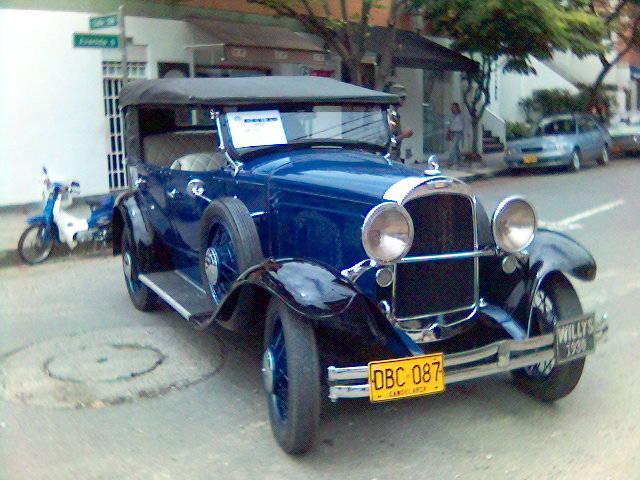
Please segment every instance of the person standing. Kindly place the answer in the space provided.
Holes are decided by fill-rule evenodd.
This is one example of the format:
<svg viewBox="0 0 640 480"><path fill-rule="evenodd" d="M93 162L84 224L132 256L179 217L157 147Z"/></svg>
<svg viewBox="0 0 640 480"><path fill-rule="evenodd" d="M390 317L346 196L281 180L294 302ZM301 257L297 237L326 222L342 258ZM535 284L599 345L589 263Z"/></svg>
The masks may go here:
<svg viewBox="0 0 640 480"><path fill-rule="evenodd" d="M462 154L461 150L464 139L465 125L464 117L462 114L459 103L455 102L451 104L451 113L452 115L446 135L446 139L451 143L449 153L449 166L451 167L459 164L462 160Z"/></svg>
<svg viewBox="0 0 640 480"><path fill-rule="evenodd" d="M393 156L399 161L405 162L401 158L401 144L403 139L413 136L414 132L411 128L402 130L401 123L401 116L396 107L391 112L391 133L395 138L397 143L396 144L392 151ZM400 98L400 102L398 108L402 107L405 103L407 97L405 88L403 85L395 84L389 87L389 92L398 95Z"/></svg>

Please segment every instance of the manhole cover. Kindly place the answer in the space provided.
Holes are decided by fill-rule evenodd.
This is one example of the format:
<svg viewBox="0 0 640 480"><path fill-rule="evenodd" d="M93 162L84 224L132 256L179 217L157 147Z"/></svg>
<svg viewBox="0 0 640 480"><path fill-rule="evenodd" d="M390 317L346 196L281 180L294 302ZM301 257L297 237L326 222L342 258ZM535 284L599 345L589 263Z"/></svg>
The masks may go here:
<svg viewBox="0 0 640 480"><path fill-rule="evenodd" d="M164 355L154 347L130 345L105 345L85 346L71 352L55 356L45 363L45 371L53 378L65 381L76 382L108 382L128 379L148 373L152 371L164 361Z"/></svg>
<svg viewBox="0 0 640 480"><path fill-rule="evenodd" d="M217 338L211 335L197 335L167 327L131 327L100 330L72 336L54 338L22 349L0 360L0 396L12 401L34 405L54 407L94 407L115 404L142 398L154 397L170 391L187 387L215 373L220 366L223 358L221 345Z"/></svg>

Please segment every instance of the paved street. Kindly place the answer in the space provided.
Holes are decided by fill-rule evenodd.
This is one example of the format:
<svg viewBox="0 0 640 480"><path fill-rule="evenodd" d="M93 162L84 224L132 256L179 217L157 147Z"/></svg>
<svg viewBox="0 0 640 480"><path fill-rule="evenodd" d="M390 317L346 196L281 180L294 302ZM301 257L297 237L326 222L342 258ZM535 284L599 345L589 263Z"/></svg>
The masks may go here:
<svg viewBox="0 0 640 480"><path fill-rule="evenodd" d="M542 223L575 237L593 252L600 268L596 282L576 285L585 308L610 313L610 340L588 359L581 382L570 396L552 405L541 404L511 387L509 374L453 385L440 395L380 405L357 401L325 406L317 449L298 459L282 453L271 436L259 373L261 341L220 331L196 332L184 326L178 315L168 309L153 313L136 312L127 297L119 259L100 256L28 267L20 265L0 269L0 469L1 479L284 479L536 479L640 479L640 395L638 297L640 290L640 160L617 160L605 168L586 168L578 173L527 173L479 181L473 184L489 213L506 194L521 194L534 203ZM137 364L76 369L69 365L68 353L84 339L94 339L98 364L142 343L141 338L153 338L159 348L133 352ZM117 380L129 368L133 387L101 399L81 391L82 379L99 373L104 383ZM42 361L50 376L69 379L69 390L59 391L54 383L45 402L33 392L42 375ZM1 397L9 386L24 393L11 401ZM147 372L156 377L153 386L134 383Z"/></svg>

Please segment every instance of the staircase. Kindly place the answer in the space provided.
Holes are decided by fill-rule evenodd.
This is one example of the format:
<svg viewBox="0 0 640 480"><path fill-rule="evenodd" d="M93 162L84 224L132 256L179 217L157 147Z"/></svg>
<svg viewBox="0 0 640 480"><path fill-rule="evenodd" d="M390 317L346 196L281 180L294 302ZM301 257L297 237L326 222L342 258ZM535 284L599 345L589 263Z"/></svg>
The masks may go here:
<svg viewBox="0 0 640 480"><path fill-rule="evenodd" d="M504 151L505 145L501 141L499 137L493 135L491 131L487 129L483 128L482 145L482 153L495 153Z"/></svg>

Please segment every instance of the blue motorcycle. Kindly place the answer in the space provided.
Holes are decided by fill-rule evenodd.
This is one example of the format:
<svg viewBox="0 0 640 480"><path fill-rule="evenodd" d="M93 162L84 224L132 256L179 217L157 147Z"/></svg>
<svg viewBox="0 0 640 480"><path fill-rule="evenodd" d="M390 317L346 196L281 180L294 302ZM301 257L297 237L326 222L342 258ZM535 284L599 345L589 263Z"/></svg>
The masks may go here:
<svg viewBox="0 0 640 480"><path fill-rule="evenodd" d="M111 240L111 229L112 211L114 204L114 199L111 195L98 202L88 202L92 212L87 219L76 217L65 210L72 202L71 196L80 193L80 184L75 181L68 184L52 181L49 177L47 169L43 167L44 178L43 185L43 210L41 214L27 219L28 228L21 235L18 245L18 254L23 261L29 264L34 264L42 262L48 258L55 242L66 244L72 251L79 243L92 242L105 242Z"/></svg>

